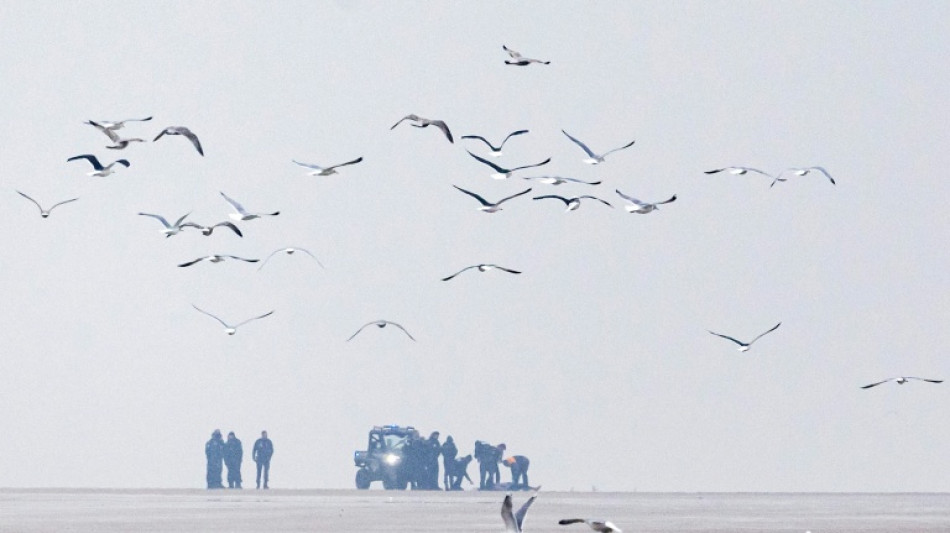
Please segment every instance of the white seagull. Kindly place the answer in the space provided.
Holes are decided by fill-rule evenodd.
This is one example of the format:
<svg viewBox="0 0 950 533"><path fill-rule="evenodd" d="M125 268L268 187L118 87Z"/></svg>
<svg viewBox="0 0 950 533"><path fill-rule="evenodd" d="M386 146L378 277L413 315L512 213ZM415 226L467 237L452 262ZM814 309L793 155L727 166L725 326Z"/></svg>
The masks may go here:
<svg viewBox="0 0 950 533"><path fill-rule="evenodd" d="M296 252L302 252L308 255L316 261L321 268L325 268L324 266L314 254L307 250L299 247L287 247L276 250L269 255L259 266L258 270L261 270L266 264L268 260L276 254L283 252L288 255L292 255Z"/></svg>
<svg viewBox="0 0 950 533"><path fill-rule="evenodd" d="M552 158L549 158L539 163L511 168L511 169L501 167L487 160L467 151L471 157L493 168L497 172L490 176L495 179L506 179L510 177L512 173L518 170L542 166L550 162Z"/></svg>
<svg viewBox="0 0 950 533"><path fill-rule="evenodd" d="M505 144L511 137L524 134L529 133L529 130L518 130L508 134L502 142L497 147L490 143L488 140L481 136L475 135L467 135L460 137L463 139L475 139L480 140L488 146L491 151L491 155L494 157L498 157L503 155L502 150Z"/></svg>
<svg viewBox="0 0 950 533"><path fill-rule="evenodd" d="M186 127L178 126L168 126L160 134L154 138L152 142L156 141L164 135L182 135L189 139L199 154L203 156L203 149L197 136Z"/></svg>
<svg viewBox="0 0 950 533"><path fill-rule="evenodd" d="M87 173L87 176L94 177L104 177L114 173L113 167L117 164L127 167L131 167L129 161L125 159L119 159L104 167L99 161L96 156L89 154L83 154L68 158L67 161L72 161L81 159L85 159L91 163L94 169L92 172Z"/></svg>
<svg viewBox="0 0 950 533"><path fill-rule="evenodd" d="M614 152L628 148L636 142L632 141L625 145L617 148L612 149L602 154L596 154L585 144L576 138L567 133L566 131L562 130L562 133L584 150L589 157L582 161L588 164L595 165L604 162L606 156L613 152Z"/></svg>
<svg viewBox="0 0 950 533"><path fill-rule="evenodd" d="M223 221L209 226L205 226L191 222L186 222L180 225L183 228L190 227L198 229L205 236L210 236L216 227L224 227L231 230L242 239L243 235L239 228L234 224L228 221Z"/></svg>
<svg viewBox="0 0 950 533"><path fill-rule="evenodd" d="M139 212L138 215L150 217L158 220L165 228L161 231L167 238L177 234L183 229L183 222L190 214L190 212L183 215L172 224L161 215Z"/></svg>
<svg viewBox="0 0 950 533"><path fill-rule="evenodd" d="M526 513L531 505L538 496L536 493L527 500L520 508L517 513L513 513L512 497L509 493L504 498L501 509L501 516L504 523L506 533L521 533L523 530L523 525Z"/></svg>
<svg viewBox="0 0 950 533"><path fill-rule="evenodd" d="M144 142L144 139L138 138L122 138L114 131L119 128L108 128L94 121L90 120L85 123L93 126L106 135L113 141L114 145L105 147L108 149L123 149L133 142Z"/></svg>
<svg viewBox="0 0 950 533"><path fill-rule="evenodd" d="M796 168L794 167L783 170L779 175L779 177L787 172L791 172L797 176L804 176L808 174L813 171L817 171L823 174L830 181L832 185L837 185L834 179L827 171L827 170L820 166L812 166L814 167Z"/></svg>
<svg viewBox="0 0 950 533"><path fill-rule="evenodd" d="M444 121L440 120L432 120L420 117L414 114L409 114L401 119L389 129L392 130L401 123L406 120L411 120L417 122L417 124L411 124L416 127L423 128L431 125L435 126L441 130L449 141L450 143L454 143L453 137L448 127Z"/></svg>
<svg viewBox="0 0 950 533"><path fill-rule="evenodd" d="M468 270L472 269L476 269L480 272L485 272L491 270L496 269L513 274L521 274L521 272L493 264L479 264L475 265L469 266L449 276L441 279L444 281L448 281Z"/></svg>
<svg viewBox="0 0 950 533"><path fill-rule="evenodd" d="M570 182L573 183L577 183L589 185L598 185L602 183L601 181L590 182L574 178L555 176L537 176L535 177L523 177L523 179L530 180L535 180L541 183L555 186Z"/></svg>
<svg viewBox="0 0 950 533"><path fill-rule="evenodd" d="M863 386L860 388L867 389L885 383L892 381L895 381L897 384L902 385L908 382L908 380L915 380L933 383L942 383L944 380L938 380L930 379L908 376L902 376L900 377L894 377L886 379L882 381Z"/></svg>
<svg viewBox="0 0 950 533"><path fill-rule="evenodd" d="M754 342L765 335L777 329L781 324L780 322L767 331L759 335L747 343L738 340L730 336L724 335L707 330L711 334L727 339L739 345L738 351L745 352L749 350Z"/></svg>
<svg viewBox="0 0 950 533"><path fill-rule="evenodd" d="M550 64L550 61L545 61L524 57L518 52L509 48L505 45L503 45L503 50L507 52L511 58L510 60L505 60L505 63L510 65L525 66L533 63L546 64L544 65Z"/></svg>
<svg viewBox="0 0 950 533"><path fill-rule="evenodd" d="M280 211L276 211L271 213L253 213L249 212L238 202L230 198L222 192L220 192L221 195L237 212L229 214L229 218L236 221L245 221L259 218L263 216L276 216L280 214Z"/></svg>
<svg viewBox="0 0 950 533"><path fill-rule="evenodd" d="M734 175L744 175L748 173L756 173L772 179L771 188L777 182L781 182L788 181L784 178L781 178L781 173L777 176L773 176L761 170L749 167L735 166L720 168L703 172L706 174L715 174L721 172L727 172Z"/></svg>
<svg viewBox="0 0 950 533"><path fill-rule="evenodd" d="M48 209L44 209L38 202L29 196L24 193L17 190L16 192L21 196L25 198L31 202L36 205L40 212L40 216L43 218L47 218L50 214L53 209L60 205L78 200L78 198L74 198L62 201L59 202L53 205Z"/></svg>
<svg viewBox="0 0 950 533"><path fill-rule="evenodd" d="M585 523L594 531L601 533L622 533L622 530L609 521L577 518L572 518L570 519L562 519L557 522L561 525L568 525L578 523Z"/></svg>
<svg viewBox="0 0 950 533"><path fill-rule="evenodd" d="M580 207L582 199L591 199L596 200L609 207L614 207L608 202L595 196L585 195L567 198L557 195L542 195L533 198L534 200L549 199L558 199L565 203L566 207L566 211L575 211Z"/></svg>
<svg viewBox="0 0 950 533"><path fill-rule="evenodd" d="M296 164L314 170L308 173L311 176L328 176L337 173L335 169L343 166L352 165L361 162L364 158L359 157L351 161L331 166L324 167L314 164L305 163L294 160L291 161Z"/></svg>
<svg viewBox="0 0 950 533"><path fill-rule="evenodd" d="M375 325L379 328L383 328L389 325L395 326L404 332L411 340L416 341L416 339L402 326L394 322L386 320L375 320L377 321L372 321L364 325L355 332L351 337L347 339L347 343L351 340L361 332L365 328L371 325Z"/></svg>
<svg viewBox="0 0 950 533"><path fill-rule="evenodd" d="M624 206L625 209L630 213L646 214L658 209L658 205L670 203L676 200L677 196L674 194L670 199L653 203L647 203L627 195L618 190L614 190L618 195L631 203Z"/></svg>
<svg viewBox="0 0 950 533"><path fill-rule="evenodd" d="M248 319L233 326L228 324L215 315L203 310L192 304L193 307L200 312L215 319L225 327L225 332L229 335L235 335L237 328L249 322L269 316L274 312L273 310L265 314Z"/></svg>
<svg viewBox="0 0 950 533"><path fill-rule="evenodd" d="M510 196L504 198L494 203L489 202L479 195L473 192L461 188L457 186L453 185L458 190L474 198L480 202L483 206L478 208L481 211L489 213L493 213L501 210L500 205L504 202L519 196L529 193L532 189L530 188Z"/></svg>
<svg viewBox="0 0 950 533"><path fill-rule="evenodd" d="M218 263L228 259L233 259L252 263L260 261L257 259L251 259L230 255L213 254L206 256L200 257L191 261L179 264L178 267L187 267L202 261L206 260L212 263Z"/></svg>

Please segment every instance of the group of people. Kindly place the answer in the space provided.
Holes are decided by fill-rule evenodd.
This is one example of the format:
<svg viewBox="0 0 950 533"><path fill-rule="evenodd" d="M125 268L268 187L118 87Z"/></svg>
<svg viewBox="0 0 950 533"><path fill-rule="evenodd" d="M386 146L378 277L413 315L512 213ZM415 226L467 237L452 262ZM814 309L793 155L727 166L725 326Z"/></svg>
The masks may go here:
<svg viewBox="0 0 950 533"><path fill-rule="evenodd" d="M242 444L233 431L228 433L227 440L223 440L220 429L215 429L205 447L205 451L207 462L206 480L208 489L223 489L222 477L223 467L227 466L227 476L228 488L237 489L242 489L241 464L243 460L243 449ZM268 489L270 461L273 454L273 444L267 435L267 431L262 431L261 436L255 443L252 450L252 458L257 465L256 488L261 489L261 480L263 472L263 488Z"/></svg>
<svg viewBox="0 0 950 533"><path fill-rule="evenodd" d="M427 439L422 439L417 430L412 430L402 450L406 476L411 488L415 490L439 490L439 455L443 457L443 490L462 490L462 480L467 479L469 483L474 484L467 472L467 467L473 458L472 454L458 458L458 449L452 436L447 436L445 442L440 444L438 431L432 432ZM479 463L480 479L479 490L494 490L501 488L512 490L529 490L527 473L530 462L527 457L520 455L505 457L506 445L502 444L495 446L476 440L474 457ZM499 463L511 469L512 479L510 484L502 484L499 468Z"/></svg>

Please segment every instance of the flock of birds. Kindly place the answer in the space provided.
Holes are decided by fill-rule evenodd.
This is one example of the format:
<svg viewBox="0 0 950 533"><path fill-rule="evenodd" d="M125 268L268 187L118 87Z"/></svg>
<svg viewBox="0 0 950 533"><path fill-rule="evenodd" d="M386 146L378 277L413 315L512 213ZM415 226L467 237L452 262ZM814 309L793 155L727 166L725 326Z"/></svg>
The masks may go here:
<svg viewBox="0 0 950 533"><path fill-rule="evenodd" d="M519 129L508 134L497 145L480 135L464 135L460 139L479 143L487 148L489 159L466 149L472 159L491 169L490 177L496 180L510 180L517 175L528 182L555 187L567 184L571 186L596 187L603 183L556 175L522 176L523 171L548 165L553 160L549 157L537 163L518 165L505 165L498 163L504 155L503 151L511 140L530 133L528 129ZM186 220L191 213L182 215L173 220L159 214L142 212L138 214L158 221L162 227L161 232L167 239L190 229L210 237L218 227L243 238L243 232L237 224L267 217L277 217L281 211L253 211L221 191L220 196L233 210L225 220L206 225ZM826 169L820 166L791 167L774 174L746 166L727 166L705 171L708 176L723 173L739 176L756 175L771 179L770 187L789 181L789 176L802 177L814 173L822 175L834 186L837 182ZM258 270L262 269L270 259L278 254L292 255L298 252L308 256L322 268L323 264L311 251L299 247L286 247L275 250L263 260L224 254L211 254L180 263L177 267L186 268L202 263L217 263L228 261L259 263ZM134 143L145 143L145 139L119 135L127 123L152 121L153 116L115 121L86 121L112 142L104 148L123 151ZM67 162L86 161L93 169L86 174L91 177L106 177L132 165L128 159L121 158L105 164L94 154L81 154L68 158ZM632 140L609 150L597 153L581 140L562 129L563 136L584 153L582 162L589 165L604 165L608 156L632 148L636 142ZM502 205L533 192L533 186L493 201L476 192L454 185L455 189L477 201L479 211L490 214L502 211ZM615 207L610 201L592 194L565 195L541 194L531 198L536 201L556 200L564 205L566 212L576 211L585 200L610 208ZM625 202L624 208L628 213L647 215L677 200L676 194L660 201L645 201L616 189L615 194ZM405 122L419 129L435 127L450 144L456 141L446 121L408 114L391 126L390 131ZM501 513L508 532L521 532L526 512L537 496L532 496L516 513L512 513L511 494L503 502ZM330 176L363 161L362 156L345 162L326 166L291 159L292 163L308 169L308 176ZM188 140L199 155L204 156L204 150L198 136L186 127L169 125L151 140L155 142L166 136L181 136ZM228 335L234 335L242 325L272 316L273 310L236 323L229 322L212 313L192 304L195 310L217 321ZM496 270L514 275L522 274L520 270L489 263L480 263L465 267L441 279L447 282L469 271L485 272ZM355 331L346 341L351 341L370 326L383 329L390 325L403 332L412 342L416 340L404 326L390 320L381 319L368 322ZM599 532L620 532L619 528L606 521L576 518L560 520L561 525L584 523ZM748 351L756 341L780 328L780 323L746 342L729 335L708 331L713 335L735 343L741 353ZM503 45L509 57L504 64L516 66L547 65L551 62L526 57ZM943 380L898 375L860 388L867 389L891 382L902 385L913 381L939 383ZM15 192L36 206L43 218L48 218L54 209L79 200L72 198L60 201L47 208L24 192Z"/></svg>

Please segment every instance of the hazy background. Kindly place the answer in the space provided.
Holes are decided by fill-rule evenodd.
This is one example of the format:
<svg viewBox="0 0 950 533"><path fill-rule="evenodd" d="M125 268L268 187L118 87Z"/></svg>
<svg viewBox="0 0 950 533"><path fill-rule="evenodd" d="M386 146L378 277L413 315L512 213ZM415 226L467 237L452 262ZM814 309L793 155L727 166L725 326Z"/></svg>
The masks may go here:
<svg viewBox="0 0 950 533"><path fill-rule="evenodd" d="M0 294L0 486L201 487L205 483L203 445L213 429L235 430L245 445L245 480L254 478L249 449L263 428L273 439L272 487L353 487L352 450L364 448L371 425L397 423L454 436L464 456L479 438L531 457L530 480L548 489L684 491L947 491L948 385L859 386L899 374L948 379L948 156L950 3L534 2L5 2L0 20ZM497 200L531 185L518 177L543 173L604 180L600 187L534 185L533 194L597 194L618 208L588 202L571 214L555 201L512 200L499 214L483 214L452 183ZM241 223L245 235L185 233L166 240L143 211L212 224L230 212L219 190L260 211L281 210L279 217ZM86 121L150 116L151 122L127 124L120 134L151 139L167 125L187 125L201 138L207 157L200 157L182 136L114 152ZM521 127L532 133L511 139L499 163L519 166L552 157L550 165L500 183L463 149L485 155L484 145L457 137L478 133L496 142ZM773 173L792 166L823 165L837 178L836 188L817 173L773 187L765 177L702 174L726 165L750 165ZM212 252L261 257L290 244L314 251L326 268L301 255L274 257L262 271L247 263L174 265ZM82 152L133 163L109 178L86 178L89 164L65 160ZM647 216L624 213L614 188L642 199L680 198ZM445 120L457 138L452 146L433 128L389 127L407 113ZM562 128L600 152L636 139L635 145L590 168ZM310 177L290 159L333 165L360 156L366 160L331 177ZM468 273L444 284L439 278L478 262L496 262L525 274ZM749 339L780 321L784 324L744 354L706 329ZM402 323L418 340L374 328L345 343L362 324L379 317ZM276 310L230 337L192 303L233 322ZM47 204L79 196L43 221L16 188ZM551 65L506 66L502 44Z"/></svg>

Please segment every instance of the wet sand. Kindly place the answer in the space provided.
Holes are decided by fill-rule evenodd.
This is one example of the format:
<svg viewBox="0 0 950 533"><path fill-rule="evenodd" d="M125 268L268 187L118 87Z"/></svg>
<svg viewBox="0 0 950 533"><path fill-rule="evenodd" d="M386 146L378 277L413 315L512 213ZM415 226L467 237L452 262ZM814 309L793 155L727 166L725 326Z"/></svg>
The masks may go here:
<svg viewBox="0 0 950 533"><path fill-rule="evenodd" d="M504 492L406 492L339 490L312 490L228 491L182 490L4 489L0 491L0 532L205 532L422 532L426 531L497 532L504 530L499 513ZM950 494L686 494L542 492L525 519L525 532L552 532L591 531L582 525L557 526L559 518L596 516L612 520L627 533L640 532L883 532L950 532ZM531 494L520 492L514 494L516 509Z"/></svg>

